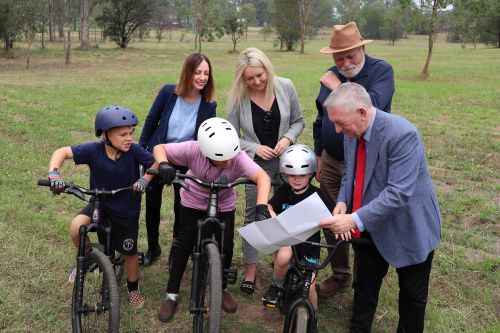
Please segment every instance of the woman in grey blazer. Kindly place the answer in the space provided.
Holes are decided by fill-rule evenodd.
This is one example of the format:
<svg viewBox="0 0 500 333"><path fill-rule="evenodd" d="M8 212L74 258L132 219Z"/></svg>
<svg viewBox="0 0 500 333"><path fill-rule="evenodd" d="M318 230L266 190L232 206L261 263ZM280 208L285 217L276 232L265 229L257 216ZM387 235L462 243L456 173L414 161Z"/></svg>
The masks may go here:
<svg viewBox="0 0 500 333"><path fill-rule="evenodd" d="M298 136L303 132L304 122L297 94L292 82L288 79L275 76L273 66L265 54L257 48L248 48L240 53L228 102L227 118L241 135L240 140L241 148L263 168L273 180L279 180L279 158L282 152L290 145L296 142ZM244 265L246 274L240 286L241 291L249 295L253 293L255 286L255 277L258 252L243 239ZM245 190L246 194L246 208L245 225L266 217L262 210L267 211L267 207L256 207L256 189L254 185L247 185Z"/></svg>

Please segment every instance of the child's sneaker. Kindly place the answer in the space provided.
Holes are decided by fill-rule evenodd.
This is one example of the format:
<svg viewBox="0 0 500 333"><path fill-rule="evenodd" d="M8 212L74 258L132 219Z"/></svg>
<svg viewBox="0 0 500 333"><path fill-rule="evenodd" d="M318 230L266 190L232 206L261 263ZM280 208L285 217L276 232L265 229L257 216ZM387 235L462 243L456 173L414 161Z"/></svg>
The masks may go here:
<svg viewBox="0 0 500 333"><path fill-rule="evenodd" d="M279 302L283 293L283 289L273 283L268 289L265 293L262 298L263 304L267 307L276 308L279 304Z"/></svg>
<svg viewBox="0 0 500 333"><path fill-rule="evenodd" d="M141 294L139 290L134 290L130 292L129 293L129 306L133 309L139 309L143 307L145 301L145 297Z"/></svg>
<svg viewBox="0 0 500 333"><path fill-rule="evenodd" d="M74 267L69 275L68 280L69 282L73 284L75 281L77 273L77 269L78 268Z"/></svg>

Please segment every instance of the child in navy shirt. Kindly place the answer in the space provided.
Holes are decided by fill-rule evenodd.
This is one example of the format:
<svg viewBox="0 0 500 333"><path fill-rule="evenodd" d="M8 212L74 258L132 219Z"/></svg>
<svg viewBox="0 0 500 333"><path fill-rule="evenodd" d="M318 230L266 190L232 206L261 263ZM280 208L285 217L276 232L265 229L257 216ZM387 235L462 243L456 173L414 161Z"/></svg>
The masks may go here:
<svg viewBox="0 0 500 333"><path fill-rule="evenodd" d="M111 105L100 110L96 116L95 123L95 135L104 140L67 147L62 147L53 153L50 161L48 177L51 183L51 191L55 194L59 194L65 189L65 182L60 173L60 169L66 159L73 159L76 164L88 164L90 171L90 188L96 188L109 190L132 186L134 194L125 192L113 196L105 197L101 202L102 218L110 223L112 227L111 239L113 248L124 255L129 295L129 303L132 308L141 308L144 303L144 297L140 292L138 287L139 277L138 271L139 261L137 255L137 244L140 208L140 195L145 191L152 175L139 176L139 164L149 169L154 163L153 155L138 145L131 142L134 129L138 122L137 118L131 110L123 106ZM91 220L92 208L90 203L76 215L70 225L70 236L75 246L78 247L80 226L90 224ZM70 274L69 281L73 282L76 276L76 267Z"/></svg>

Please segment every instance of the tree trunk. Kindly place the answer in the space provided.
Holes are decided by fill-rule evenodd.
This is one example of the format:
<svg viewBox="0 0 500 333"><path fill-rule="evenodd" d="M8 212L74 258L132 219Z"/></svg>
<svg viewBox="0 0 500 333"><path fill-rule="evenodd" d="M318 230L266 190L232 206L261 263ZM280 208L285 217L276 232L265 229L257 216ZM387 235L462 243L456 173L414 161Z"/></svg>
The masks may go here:
<svg viewBox="0 0 500 333"><path fill-rule="evenodd" d="M71 63L71 29L72 28L68 27L67 34L67 38L64 39L65 43L65 64L68 65Z"/></svg>
<svg viewBox="0 0 500 333"><path fill-rule="evenodd" d="M53 34L53 29L52 31L53 25L53 11L54 9L52 0L49 0L48 3L48 23L49 37L49 41L52 42L54 41Z"/></svg>
<svg viewBox="0 0 500 333"><path fill-rule="evenodd" d="M434 26L436 18L437 18L438 0L434 0L433 3L432 11L429 25L428 52L426 62L422 71L420 75L420 79L427 80L430 76L429 69L432 56L433 45L434 39Z"/></svg>
<svg viewBox="0 0 500 333"><path fill-rule="evenodd" d="M310 5L310 0L301 0L300 5L300 11L301 31L301 42L300 53L304 55L305 39L307 27L307 22L309 13Z"/></svg>
<svg viewBox="0 0 500 333"><path fill-rule="evenodd" d="M90 6L90 0L83 0L81 4L81 18L82 22L81 35L81 40L80 49L82 50L86 50L90 47L89 34L89 28Z"/></svg>

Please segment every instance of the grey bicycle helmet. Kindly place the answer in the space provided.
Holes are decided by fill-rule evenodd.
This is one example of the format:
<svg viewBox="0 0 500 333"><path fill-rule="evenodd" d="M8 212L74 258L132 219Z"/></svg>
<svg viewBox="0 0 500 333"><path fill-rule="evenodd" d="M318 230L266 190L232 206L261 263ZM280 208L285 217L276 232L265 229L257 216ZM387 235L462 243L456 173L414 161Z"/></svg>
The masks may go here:
<svg viewBox="0 0 500 333"><path fill-rule="evenodd" d="M95 136L100 137L104 131L105 132L112 128L116 127L125 126L135 126L138 124L138 120L134 112L127 108L123 106L115 105L110 105L102 108L97 114L95 120Z"/></svg>
<svg viewBox="0 0 500 333"><path fill-rule="evenodd" d="M302 175L311 173L315 173L317 170L317 163L316 156L313 150L307 146L302 144L296 144L287 148L282 154L280 160L280 172L285 174L292 175Z"/></svg>

